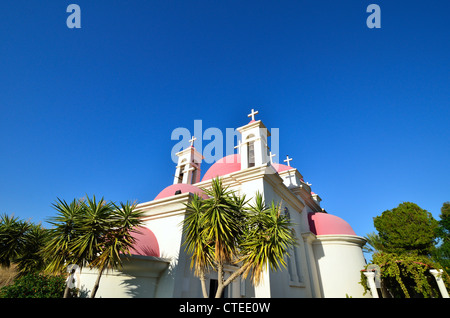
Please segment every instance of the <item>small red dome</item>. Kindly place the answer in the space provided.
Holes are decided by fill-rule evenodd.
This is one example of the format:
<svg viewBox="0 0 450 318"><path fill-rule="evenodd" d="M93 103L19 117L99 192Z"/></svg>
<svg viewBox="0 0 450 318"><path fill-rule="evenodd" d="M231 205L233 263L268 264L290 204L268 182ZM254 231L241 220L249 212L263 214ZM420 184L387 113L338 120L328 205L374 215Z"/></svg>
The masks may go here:
<svg viewBox="0 0 450 318"><path fill-rule="evenodd" d="M177 191L181 191L181 193L191 193L196 194L203 198L207 198L206 194L199 188L193 185L189 184L186 184L180 183L178 184L173 184L167 187L160 192L155 198L155 200L156 200L168 197L175 195Z"/></svg>
<svg viewBox="0 0 450 318"><path fill-rule="evenodd" d="M203 181L211 179L231 173L237 171L241 170L241 158L240 154L232 154L220 159L213 164L207 171L201 180Z"/></svg>
<svg viewBox="0 0 450 318"><path fill-rule="evenodd" d="M308 219L311 232L317 235L356 235L356 234L350 225L344 220L336 216L326 213L317 212L308 214Z"/></svg>
<svg viewBox="0 0 450 318"><path fill-rule="evenodd" d="M152 231L146 227L138 227L135 232L132 233L132 235L135 240L133 247L129 250L132 255L150 256L160 257L159 245L156 237Z"/></svg>

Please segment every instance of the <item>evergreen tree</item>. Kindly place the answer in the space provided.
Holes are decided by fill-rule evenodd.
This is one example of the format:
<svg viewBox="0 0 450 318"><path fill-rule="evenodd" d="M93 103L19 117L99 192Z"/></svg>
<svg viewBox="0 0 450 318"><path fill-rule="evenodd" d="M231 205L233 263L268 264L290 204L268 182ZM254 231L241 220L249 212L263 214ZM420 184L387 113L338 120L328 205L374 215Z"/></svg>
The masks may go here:
<svg viewBox="0 0 450 318"><path fill-rule="evenodd" d="M409 202L404 202L394 209L384 211L381 216L374 217L374 225L378 232L383 248L385 252L394 253L415 252L421 255L429 255L436 242L437 235L438 223L433 217L430 212L420 208L417 204Z"/></svg>

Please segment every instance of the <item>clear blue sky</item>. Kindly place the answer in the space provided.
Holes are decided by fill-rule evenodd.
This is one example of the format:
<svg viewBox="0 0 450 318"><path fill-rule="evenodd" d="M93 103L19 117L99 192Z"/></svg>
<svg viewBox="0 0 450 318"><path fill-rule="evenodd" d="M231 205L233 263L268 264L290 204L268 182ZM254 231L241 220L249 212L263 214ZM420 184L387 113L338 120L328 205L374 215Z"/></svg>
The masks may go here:
<svg viewBox="0 0 450 318"><path fill-rule="evenodd" d="M51 204L59 197L66 200L94 194L115 201L135 200L142 202L151 200L166 186L172 183L175 166L170 157L175 142L170 137L174 128L183 127L193 130L194 120L201 119L204 127L235 128L248 122L247 114L254 107L267 127L280 129L280 155L294 158L292 163L323 199L322 206L329 212L347 220L361 237L373 230L373 218L405 201L415 202L438 219L443 202L450 200L450 40L450 3L446 1L330 1L199 0L145 1L17 1L0 2L0 212L39 222L55 214ZM81 30L66 27L67 7L71 2L81 6ZM381 7L381 29L368 29L366 8L372 2Z"/></svg>

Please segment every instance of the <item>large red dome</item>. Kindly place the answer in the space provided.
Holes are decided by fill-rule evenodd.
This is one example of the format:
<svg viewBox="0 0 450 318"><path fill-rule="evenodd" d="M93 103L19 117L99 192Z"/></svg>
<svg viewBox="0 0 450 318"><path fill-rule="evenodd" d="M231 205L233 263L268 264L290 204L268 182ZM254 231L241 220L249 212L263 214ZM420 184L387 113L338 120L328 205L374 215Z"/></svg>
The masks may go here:
<svg viewBox="0 0 450 318"><path fill-rule="evenodd" d="M233 154L225 157L215 162L207 171L203 177L202 181L208 180L231 173L237 171L241 170L241 158L240 154Z"/></svg>
<svg viewBox="0 0 450 318"><path fill-rule="evenodd" d="M317 235L356 235L356 234L350 225L344 220L334 215L329 214L327 213L317 212L315 213L308 213L308 219L309 223L311 232Z"/></svg>

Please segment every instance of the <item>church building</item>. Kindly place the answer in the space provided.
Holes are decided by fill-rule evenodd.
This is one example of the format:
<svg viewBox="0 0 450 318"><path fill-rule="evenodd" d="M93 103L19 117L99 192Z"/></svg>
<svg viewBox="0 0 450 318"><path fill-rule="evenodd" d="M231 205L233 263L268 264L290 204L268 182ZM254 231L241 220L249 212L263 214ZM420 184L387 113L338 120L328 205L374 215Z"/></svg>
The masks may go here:
<svg viewBox="0 0 450 318"><path fill-rule="evenodd" d="M235 279L224 291L224 297L235 298L319 298L372 297L368 294L363 297L363 287L359 284L361 271L366 265L362 250L366 240L356 234L350 225L338 216L326 212L321 206L321 198L311 190L311 185L304 180L300 171L291 164L291 158L286 157L285 164L273 163L268 141L271 134L262 121L254 119L257 112L252 110L249 123L239 128L240 138L235 154L227 155L213 164L203 174L201 167L203 156L193 145L195 138L191 138L191 146L177 153L178 161L174 173L173 184L162 186L161 190L152 200L138 205L145 213L143 226L135 236L136 242L130 259L125 262L121 271L109 271L103 274L96 297L197 298L202 298L201 283L190 267L190 255L186 254L183 244L182 226L186 213L186 205L195 193L206 199L203 189L210 187L213 179L220 177L224 186L252 199L258 191L262 194L266 203L274 202L281 203L283 213L289 216L298 243L290 252L291 256L286 258L287 268L275 272L267 268L259 285L254 286L250 280ZM75 278L81 294L89 295L97 275L96 271L84 268ZM214 296L217 285L217 274L211 270L207 279L208 294ZM225 278L237 269L231 265L225 268Z"/></svg>

